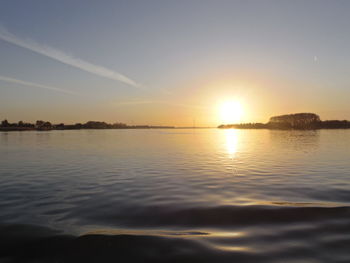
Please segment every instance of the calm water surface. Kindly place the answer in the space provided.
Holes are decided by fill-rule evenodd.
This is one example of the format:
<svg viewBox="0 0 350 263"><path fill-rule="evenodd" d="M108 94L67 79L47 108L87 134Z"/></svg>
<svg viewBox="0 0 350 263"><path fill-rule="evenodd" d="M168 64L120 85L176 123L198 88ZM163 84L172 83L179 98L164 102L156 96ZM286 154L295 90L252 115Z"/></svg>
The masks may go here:
<svg viewBox="0 0 350 263"><path fill-rule="evenodd" d="M19 229L19 225L34 225L58 230L66 234L82 235L87 233L112 234L115 239L125 238L142 259L151 261L174 260L206 262L220 261L225 262L325 262L350 262L350 130L288 131L256 130L182 129L168 130L91 130L34 132L0 132L0 221L3 225L0 230ZM160 244L173 248L164 254ZM34 228L20 226L28 231L39 232ZM141 247L150 246L146 253Z"/></svg>

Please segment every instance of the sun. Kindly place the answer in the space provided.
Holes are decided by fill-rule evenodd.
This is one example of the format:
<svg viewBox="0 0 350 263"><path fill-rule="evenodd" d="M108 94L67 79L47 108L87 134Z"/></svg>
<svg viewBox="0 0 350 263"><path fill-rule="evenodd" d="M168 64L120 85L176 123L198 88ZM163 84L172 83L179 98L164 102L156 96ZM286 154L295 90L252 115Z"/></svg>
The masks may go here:
<svg viewBox="0 0 350 263"><path fill-rule="evenodd" d="M232 124L240 122L242 117L243 111L243 109L241 103L237 101L228 101L221 104L220 107L219 114L220 112L220 120L222 123L223 124Z"/></svg>

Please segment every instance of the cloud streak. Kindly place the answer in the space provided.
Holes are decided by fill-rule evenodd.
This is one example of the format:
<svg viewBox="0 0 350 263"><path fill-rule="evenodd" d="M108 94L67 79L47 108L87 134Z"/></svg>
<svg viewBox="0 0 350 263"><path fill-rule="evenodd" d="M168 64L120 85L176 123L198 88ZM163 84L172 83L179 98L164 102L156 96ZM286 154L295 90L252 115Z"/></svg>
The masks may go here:
<svg viewBox="0 0 350 263"><path fill-rule="evenodd" d="M0 76L0 81L4 81L6 82L18 84L22 85L27 86L44 89L50 90L54 91L68 94L72 94L76 95L77 93L67 90L54 87L40 84L24 81L17 79L12 78L3 76Z"/></svg>
<svg viewBox="0 0 350 263"><path fill-rule="evenodd" d="M208 107L196 105L190 105L186 104L176 103L165 101L146 100L132 100L134 101L130 101L118 102L114 104L117 106L123 106L149 104L163 104L171 106L189 108L199 109L201 110L208 109Z"/></svg>
<svg viewBox="0 0 350 263"><path fill-rule="evenodd" d="M102 66L96 65L75 57L69 55L64 52L46 45L40 44L30 39L24 39L16 36L8 31L3 27L0 27L0 39L7 42L23 48L28 49L39 54L43 55L60 62L77 68L82 70L99 76L118 81L122 82L131 86L141 88L141 85L126 76L122 74Z"/></svg>

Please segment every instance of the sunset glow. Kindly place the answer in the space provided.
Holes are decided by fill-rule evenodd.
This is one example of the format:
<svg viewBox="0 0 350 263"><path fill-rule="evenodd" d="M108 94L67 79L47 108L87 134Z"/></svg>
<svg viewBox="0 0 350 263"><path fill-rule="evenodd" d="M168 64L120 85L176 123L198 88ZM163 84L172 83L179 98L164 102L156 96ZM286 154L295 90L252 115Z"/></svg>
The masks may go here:
<svg viewBox="0 0 350 263"><path fill-rule="evenodd" d="M1 242L0 262L156 262L160 263L183 262L221 263L232 262L350 262L350 236L345 235L350 225L350 81L349 77L350 59L350 0L327 1L323 0L286 1L276 0L190 0L182 1L142 0L60 1L26 0L3 0L0 5L0 231Z"/></svg>
<svg viewBox="0 0 350 263"><path fill-rule="evenodd" d="M243 114L243 109L241 103L237 101L229 101L222 103L220 106L220 119L222 123L229 124L236 123L240 122Z"/></svg>

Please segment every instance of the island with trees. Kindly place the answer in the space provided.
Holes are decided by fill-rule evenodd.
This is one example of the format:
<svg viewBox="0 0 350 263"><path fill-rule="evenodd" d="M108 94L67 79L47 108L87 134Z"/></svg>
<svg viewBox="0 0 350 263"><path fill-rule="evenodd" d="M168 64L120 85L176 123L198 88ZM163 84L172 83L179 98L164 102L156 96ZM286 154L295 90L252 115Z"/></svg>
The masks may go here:
<svg viewBox="0 0 350 263"><path fill-rule="evenodd" d="M350 129L350 121L344 120L328 120L322 121L318 115L313 113L297 113L295 114L290 114L275 116L271 117L268 123L249 123L233 124L221 125L217 128L221 128L252 129L297 129L301 130L306 129Z"/></svg>
<svg viewBox="0 0 350 263"><path fill-rule="evenodd" d="M51 122L39 120L34 123L28 123L21 121L17 123L11 123L4 119L0 124L0 131L19 131L36 130L40 131L59 130L67 130L90 129L151 129L168 128L166 129L175 128L172 126L162 126L140 125L129 125L122 123L118 123L110 124L105 122L97 121L89 121L85 123L67 124L62 123L56 124L52 124Z"/></svg>

